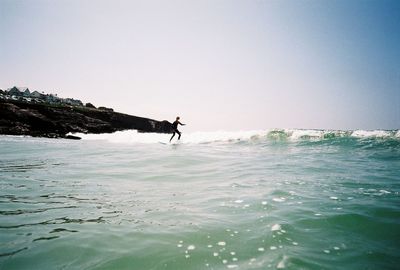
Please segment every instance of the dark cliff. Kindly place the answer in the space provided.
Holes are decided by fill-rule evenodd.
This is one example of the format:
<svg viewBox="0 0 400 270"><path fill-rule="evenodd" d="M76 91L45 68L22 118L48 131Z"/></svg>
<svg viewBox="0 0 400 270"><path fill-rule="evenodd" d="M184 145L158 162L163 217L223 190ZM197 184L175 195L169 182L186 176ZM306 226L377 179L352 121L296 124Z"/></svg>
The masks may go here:
<svg viewBox="0 0 400 270"><path fill-rule="evenodd" d="M38 104L4 100L0 100L0 134L17 135L27 135L43 137L66 137L67 133L71 132L90 133L109 133L121 130L133 129L144 132L170 133L172 129L171 123L167 121L160 121L109 111L92 108L65 106L57 106L46 104Z"/></svg>

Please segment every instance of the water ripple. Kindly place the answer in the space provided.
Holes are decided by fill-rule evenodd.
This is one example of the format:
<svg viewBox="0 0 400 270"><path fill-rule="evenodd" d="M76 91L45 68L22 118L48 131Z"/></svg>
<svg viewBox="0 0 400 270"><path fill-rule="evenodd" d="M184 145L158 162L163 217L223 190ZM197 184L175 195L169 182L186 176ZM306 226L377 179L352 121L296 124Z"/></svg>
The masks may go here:
<svg viewBox="0 0 400 270"><path fill-rule="evenodd" d="M0 257L7 256L11 256L16 254L20 252L29 249L26 247L13 251L4 253L0 253Z"/></svg>

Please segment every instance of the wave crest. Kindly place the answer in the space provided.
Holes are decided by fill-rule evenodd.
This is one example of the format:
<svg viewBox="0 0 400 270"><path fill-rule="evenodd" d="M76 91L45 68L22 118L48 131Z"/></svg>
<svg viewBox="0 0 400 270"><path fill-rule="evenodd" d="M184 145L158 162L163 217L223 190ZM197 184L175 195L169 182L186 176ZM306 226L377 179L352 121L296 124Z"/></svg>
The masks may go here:
<svg viewBox="0 0 400 270"><path fill-rule="evenodd" d="M220 142L242 142L277 141L290 141L313 140L327 140L339 138L375 139L389 139L400 140L400 130L356 130L352 131L332 130L296 129L272 129L269 130L235 131L196 132L188 133L183 133L181 143L189 143L194 144ZM80 137L84 140L103 140L115 143L156 143L161 142L168 143L171 134L147 133L140 133L135 130L127 130L113 133L101 134L81 134L83 133L72 134Z"/></svg>

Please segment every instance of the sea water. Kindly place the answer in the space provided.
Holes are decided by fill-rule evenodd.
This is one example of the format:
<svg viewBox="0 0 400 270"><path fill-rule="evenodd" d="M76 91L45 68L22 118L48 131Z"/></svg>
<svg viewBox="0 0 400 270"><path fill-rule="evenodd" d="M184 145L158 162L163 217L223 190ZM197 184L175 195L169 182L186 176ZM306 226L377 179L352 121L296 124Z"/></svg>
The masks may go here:
<svg viewBox="0 0 400 270"><path fill-rule="evenodd" d="M96 135L82 135L82 141L8 136L0 136L0 269L288 269L400 269L400 131L268 130L269 131L183 133L181 143L168 144L170 134L148 134L129 131Z"/></svg>

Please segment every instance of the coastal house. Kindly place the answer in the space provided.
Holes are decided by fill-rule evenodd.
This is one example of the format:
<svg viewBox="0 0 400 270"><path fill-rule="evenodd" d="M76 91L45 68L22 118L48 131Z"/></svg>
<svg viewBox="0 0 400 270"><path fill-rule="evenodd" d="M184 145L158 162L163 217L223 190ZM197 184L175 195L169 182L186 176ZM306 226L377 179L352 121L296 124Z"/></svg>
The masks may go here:
<svg viewBox="0 0 400 270"><path fill-rule="evenodd" d="M57 103L61 103L61 99L55 95L51 94L47 94L46 96L45 94L45 101L52 104Z"/></svg>
<svg viewBox="0 0 400 270"><path fill-rule="evenodd" d="M40 93L41 92L39 92L35 90L36 91L33 91L30 95L31 99L32 98L44 99L45 95Z"/></svg>
<svg viewBox="0 0 400 270"><path fill-rule="evenodd" d="M29 88L20 88L15 86L10 89L8 89L7 93L9 96L20 97L24 97L29 98L31 94Z"/></svg>
<svg viewBox="0 0 400 270"><path fill-rule="evenodd" d="M67 99L62 99L62 102L69 105L76 106L83 106L83 103L79 100L71 98L65 98Z"/></svg>
<svg viewBox="0 0 400 270"><path fill-rule="evenodd" d="M0 99L6 99L18 101L32 103L30 102L36 103L40 103L60 105L62 104L66 105L75 106L84 106L83 102L80 100L72 98L61 98L56 95L58 94L45 94L44 92L34 91L30 92L29 88L22 88L14 86L15 87L10 88L6 91L0 90Z"/></svg>
<svg viewBox="0 0 400 270"><path fill-rule="evenodd" d="M8 95L13 96L23 96L24 91L22 91L18 88L14 86L13 88L12 86L12 88L8 90Z"/></svg>
<svg viewBox="0 0 400 270"><path fill-rule="evenodd" d="M22 96L27 98L30 97L30 91L28 88L26 89L22 92Z"/></svg>

